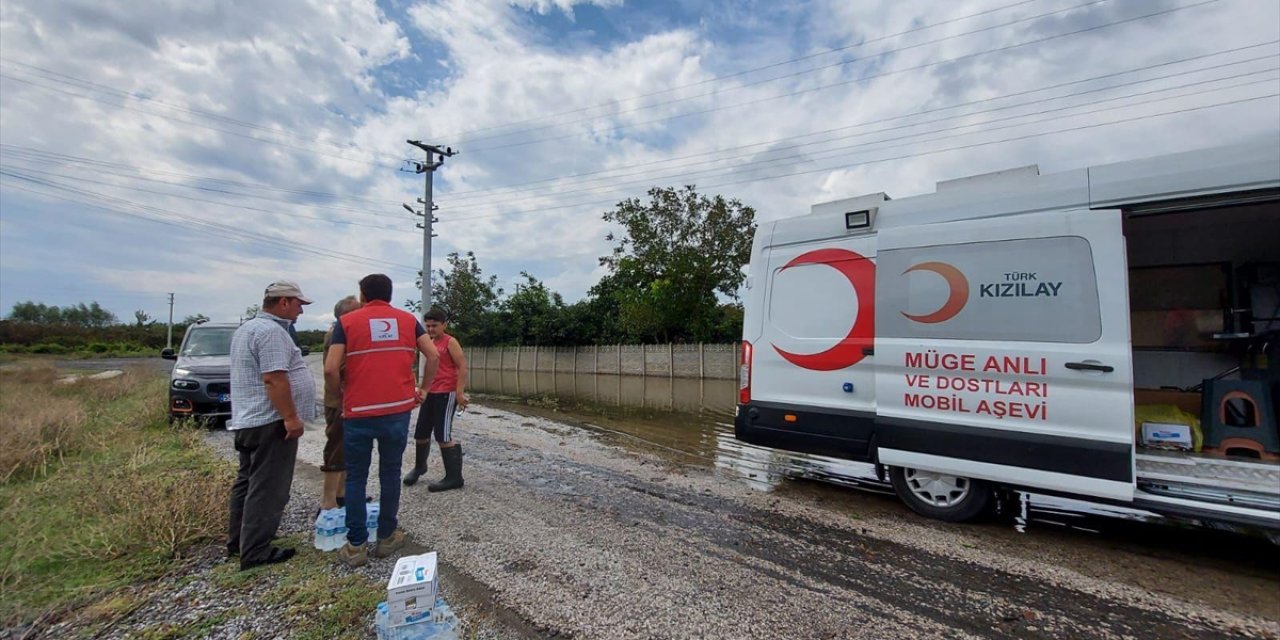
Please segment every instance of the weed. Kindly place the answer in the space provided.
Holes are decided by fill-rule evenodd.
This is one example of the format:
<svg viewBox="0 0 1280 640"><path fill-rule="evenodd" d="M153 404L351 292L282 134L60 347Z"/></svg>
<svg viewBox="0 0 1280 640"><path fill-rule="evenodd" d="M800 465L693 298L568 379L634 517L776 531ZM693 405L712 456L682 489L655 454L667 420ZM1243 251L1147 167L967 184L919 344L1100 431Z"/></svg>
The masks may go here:
<svg viewBox="0 0 1280 640"><path fill-rule="evenodd" d="M98 616L122 615L124 601L111 602L121 587L165 574L189 545L222 534L231 466L195 442L189 432L169 429L164 416L164 380L135 373L108 380L54 386L55 371L46 365L0 374L0 510L7 514L0 522L0 593L0 623L27 623L45 612L79 608L77 618L88 611Z"/></svg>
<svg viewBox="0 0 1280 640"><path fill-rule="evenodd" d="M14 478L27 479L47 476L51 467L77 448L83 441L83 427L88 415L83 402L56 389L54 383L56 376L53 366L43 363L39 366L27 367L0 374L0 444L0 483Z"/></svg>
<svg viewBox="0 0 1280 640"><path fill-rule="evenodd" d="M543 394L525 399L525 403L530 406L553 411L560 411L560 399L556 396L548 394Z"/></svg>
<svg viewBox="0 0 1280 640"><path fill-rule="evenodd" d="M300 556L281 567L279 584L264 598L268 604L281 605L292 624L290 637L305 640L367 637L373 612L377 604L385 596L384 585L358 574L336 575L334 558L294 539Z"/></svg>

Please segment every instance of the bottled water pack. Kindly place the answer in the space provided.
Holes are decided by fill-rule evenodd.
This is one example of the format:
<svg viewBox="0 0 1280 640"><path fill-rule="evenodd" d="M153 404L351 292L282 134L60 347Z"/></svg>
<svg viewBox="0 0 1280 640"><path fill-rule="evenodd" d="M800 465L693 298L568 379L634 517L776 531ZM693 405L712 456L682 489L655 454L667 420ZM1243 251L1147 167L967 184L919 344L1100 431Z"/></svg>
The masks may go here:
<svg viewBox="0 0 1280 640"><path fill-rule="evenodd" d="M390 625L389 614L389 606L387 602L379 602L375 616L375 628L378 640L459 640L458 631L459 621L442 598L438 598L429 617L418 622L396 626Z"/></svg>
<svg viewBox="0 0 1280 640"><path fill-rule="evenodd" d="M316 519L314 529L314 548L323 551L334 551L340 549L346 544L348 529L346 522L346 514L344 506L333 509L321 510ZM377 523L381 507L376 503L366 504L366 524L371 542L376 539Z"/></svg>
<svg viewBox="0 0 1280 640"><path fill-rule="evenodd" d="M345 521L345 509L340 507L335 509L321 510L316 519L315 526L315 538L314 545L316 549L323 551L332 551L340 549L346 542L347 527Z"/></svg>

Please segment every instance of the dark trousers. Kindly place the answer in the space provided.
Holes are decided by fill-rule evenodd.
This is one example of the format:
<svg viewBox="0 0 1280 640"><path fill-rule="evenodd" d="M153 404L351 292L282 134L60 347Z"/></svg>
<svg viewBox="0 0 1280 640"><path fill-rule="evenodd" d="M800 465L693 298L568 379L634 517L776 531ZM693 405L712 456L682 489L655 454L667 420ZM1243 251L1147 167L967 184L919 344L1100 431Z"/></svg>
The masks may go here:
<svg viewBox="0 0 1280 640"><path fill-rule="evenodd" d="M263 426L233 431L235 448L239 454L239 470L231 491L228 548L232 551L239 551L242 565L263 561L270 555L271 547L270 542L276 533L289 498L298 444L298 439L287 439L283 421L276 421Z"/></svg>

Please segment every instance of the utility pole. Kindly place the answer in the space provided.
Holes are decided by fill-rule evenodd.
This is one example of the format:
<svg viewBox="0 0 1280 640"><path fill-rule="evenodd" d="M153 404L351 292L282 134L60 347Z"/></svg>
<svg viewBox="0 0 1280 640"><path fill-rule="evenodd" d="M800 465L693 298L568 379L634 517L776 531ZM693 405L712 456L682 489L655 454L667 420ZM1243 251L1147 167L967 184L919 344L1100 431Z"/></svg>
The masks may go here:
<svg viewBox="0 0 1280 640"><path fill-rule="evenodd" d="M425 206L421 214L408 204L403 205L409 211L424 218L424 222L417 226L423 230L422 286L420 314L425 313L430 309L431 297L431 273L432 239L435 235L432 229L433 223L438 221L433 212L439 208L433 203L433 176L436 169L443 165L444 159L457 154L452 148L426 144L416 140L406 140L407 143L423 150L427 154L424 162L412 161L415 173L425 174L424 198L417 201Z"/></svg>
<svg viewBox="0 0 1280 640"><path fill-rule="evenodd" d="M174 292L168 293L169 299L169 316L167 333L166 348L172 349L173 310L174 302Z"/></svg>

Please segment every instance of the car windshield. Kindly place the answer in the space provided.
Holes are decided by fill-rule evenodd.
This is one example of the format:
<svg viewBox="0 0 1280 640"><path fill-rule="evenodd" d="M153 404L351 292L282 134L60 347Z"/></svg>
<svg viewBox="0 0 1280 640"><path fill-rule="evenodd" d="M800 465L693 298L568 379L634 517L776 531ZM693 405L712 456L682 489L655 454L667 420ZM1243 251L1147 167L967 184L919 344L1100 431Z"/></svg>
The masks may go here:
<svg viewBox="0 0 1280 640"><path fill-rule="evenodd" d="M230 327L225 328L202 328L192 329L188 334L182 348L181 355L186 356L200 356L229 355L231 339L235 329Z"/></svg>

